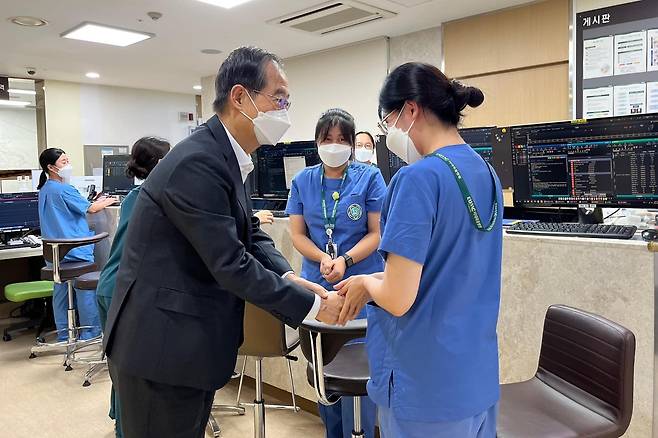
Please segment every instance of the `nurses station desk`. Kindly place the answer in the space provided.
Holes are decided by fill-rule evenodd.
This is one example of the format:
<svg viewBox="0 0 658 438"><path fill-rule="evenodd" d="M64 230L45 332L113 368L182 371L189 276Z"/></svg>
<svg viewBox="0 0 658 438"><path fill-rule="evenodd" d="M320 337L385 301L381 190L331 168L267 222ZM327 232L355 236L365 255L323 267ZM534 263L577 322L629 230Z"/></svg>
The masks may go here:
<svg viewBox="0 0 658 438"><path fill-rule="evenodd" d="M653 423L657 418L658 400L654 401L654 387L658 388L658 369L654 364L658 325L655 296L658 273L658 259L645 242L636 240L608 240L602 239L512 235L505 234L503 248L502 290L498 329L501 383L509 383L530 379L536 372L545 312L551 304L564 304L602 315L632 330L637 338L635 369L634 405L633 419L625 437L658 437L658 423L654 429ZM261 228L272 237L277 247L298 273L301 268L301 256L293 247L286 218L275 218L274 225L265 225ZM272 386L290 392L290 385L286 361L280 358L263 359L264 382ZM315 402L314 392L306 381L306 364L300 349L292 353L301 359L292 363L297 395ZM254 362L249 358L246 375L254 377ZM117 224L118 217L108 217L107 223ZM118 215L118 209L107 209L108 215Z"/></svg>

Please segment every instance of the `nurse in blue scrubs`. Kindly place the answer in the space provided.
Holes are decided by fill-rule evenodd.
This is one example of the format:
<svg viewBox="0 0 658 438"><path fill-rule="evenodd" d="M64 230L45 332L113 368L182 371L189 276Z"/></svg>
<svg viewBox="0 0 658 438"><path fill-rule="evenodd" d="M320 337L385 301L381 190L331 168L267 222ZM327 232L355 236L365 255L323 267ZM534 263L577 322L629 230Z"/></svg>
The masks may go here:
<svg viewBox="0 0 658 438"><path fill-rule="evenodd" d="M315 136L322 164L306 168L294 177L286 210L290 217L290 227L293 244L303 257L301 276L328 289L343 279L352 275L378 272L383 269L383 260L376 250L380 242L379 225L381 207L386 188L382 175L376 167L350 161L355 143L355 122L350 114L340 109L331 109L323 113L316 125ZM327 438L350 438L353 425L353 404L351 398L345 398L331 406L318 405L327 430ZM361 408L363 429L367 438L374 437L375 417L375 407L371 400L364 396ZM366 318L365 312L353 317Z"/></svg>
<svg viewBox="0 0 658 438"><path fill-rule="evenodd" d="M43 238L65 239L87 237L93 235L88 226L86 214L100 211L117 201L113 198L104 198L93 203L88 201L69 183L73 168L64 150L49 147L40 154L39 161L42 171L38 187L39 193L39 211L41 234ZM84 291L76 289L75 300L80 326L90 326L92 329L83 329L79 338L84 340L96 337L101 334L99 315L94 291ZM58 340L63 341L67 339L67 321L68 293L66 284L55 284L53 295L53 308L56 327L58 331ZM66 255L64 262L82 261L94 262L93 244L75 248Z"/></svg>
<svg viewBox="0 0 658 438"><path fill-rule="evenodd" d="M462 140L457 128L465 108L478 106L485 100L481 91L450 80L436 67L420 63L409 63L396 68L385 81L379 97L380 114L388 148L407 163L392 179L382 210L380 252L386 259L385 272L373 275L352 277L337 286L346 299L339 324L352 317L365 299L369 300L367 345L371 375L367 391L378 407L381 431L384 438L495 438L497 405L499 397L499 378L496 324L498 318L501 278L502 236L502 193L499 181L492 168Z"/></svg>

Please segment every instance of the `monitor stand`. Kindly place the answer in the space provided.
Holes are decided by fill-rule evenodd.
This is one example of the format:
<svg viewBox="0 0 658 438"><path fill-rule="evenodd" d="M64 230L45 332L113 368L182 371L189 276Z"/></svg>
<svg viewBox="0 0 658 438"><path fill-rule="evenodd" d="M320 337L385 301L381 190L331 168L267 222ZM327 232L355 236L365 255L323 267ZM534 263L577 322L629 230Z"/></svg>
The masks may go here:
<svg viewBox="0 0 658 438"><path fill-rule="evenodd" d="M581 224L603 224L603 212L601 207L596 206L591 210L592 206L579 206L577 212L578 210L578 222Z"/></svg>

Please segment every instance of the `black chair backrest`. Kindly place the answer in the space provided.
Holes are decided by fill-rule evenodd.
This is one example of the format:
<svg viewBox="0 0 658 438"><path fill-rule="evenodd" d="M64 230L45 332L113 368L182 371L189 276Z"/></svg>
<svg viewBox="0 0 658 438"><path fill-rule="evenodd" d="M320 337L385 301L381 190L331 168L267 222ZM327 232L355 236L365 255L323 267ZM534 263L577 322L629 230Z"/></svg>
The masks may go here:
<svg viewBox="0 0 658 438"><path fill-rule="evenodd" d="M344 326L332 326L314 321L306 321L299 327L300 341L300 345L305 358L309 363L313 362L311 342L311 335L321 334L322 346L323 365L329 364L335 357L343 346L343 345L352 340L361 338L366 335L367 325L367 321L363 319L349 322Z"/></svg>
<svg viewBox="0 0 658 438"><path fill-rule="evenodd" d="M545 383L573 400L612 421L625 431L631 420L633 405L633 384L635 348L635 336L631 331L602 317L577 309L556 304L548 309L545 320L537 377Z"/></svg>
<svg viewBox="0 0 658 438"><path fill-rule="evenodd" d="M82 238L62 239L53 239L43 238L42 243L43 255L45 260L51 263L53 262L53 245L58 245L59 249L58 257L61 262L67 254L74 248L87 245L94 244L108 237L109 235L106 231L92 236Z"/></svg>

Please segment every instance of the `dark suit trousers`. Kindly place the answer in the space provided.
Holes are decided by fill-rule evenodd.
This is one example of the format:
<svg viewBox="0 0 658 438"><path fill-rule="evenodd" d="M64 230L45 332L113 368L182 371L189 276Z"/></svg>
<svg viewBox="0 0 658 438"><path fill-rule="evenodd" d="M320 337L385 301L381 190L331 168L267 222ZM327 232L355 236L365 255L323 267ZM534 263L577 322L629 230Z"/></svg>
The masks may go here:
<svg viewBox="0 0 658 438"><path fill-rule="evenodd" d="M124 438L203 438L205 434L205 429L212 406L215 391L209 391L193 388L169 385L155 382L127 374L112 364L110 359L109 364L110 374L115 388L121 401L121 425Z"/></svg>

